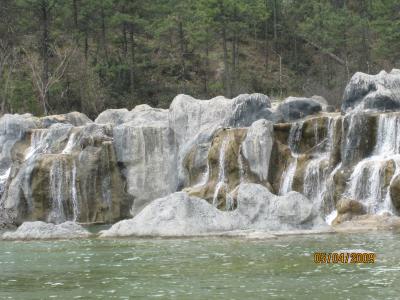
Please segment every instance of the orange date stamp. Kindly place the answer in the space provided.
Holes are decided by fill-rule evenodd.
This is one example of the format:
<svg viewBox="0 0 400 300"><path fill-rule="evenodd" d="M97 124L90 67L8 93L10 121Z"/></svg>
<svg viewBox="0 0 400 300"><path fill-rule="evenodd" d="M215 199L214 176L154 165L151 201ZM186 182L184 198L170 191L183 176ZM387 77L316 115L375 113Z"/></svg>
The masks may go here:
<svg viewBox="0 0 400 300"><path fill-rule="evenodd" d="M314 262L318 264L338 264L336 263L345 264L358 264L375 263L376 259L376 253L372 252L334 252L330 253L322 252L314 252Z"/></svg>

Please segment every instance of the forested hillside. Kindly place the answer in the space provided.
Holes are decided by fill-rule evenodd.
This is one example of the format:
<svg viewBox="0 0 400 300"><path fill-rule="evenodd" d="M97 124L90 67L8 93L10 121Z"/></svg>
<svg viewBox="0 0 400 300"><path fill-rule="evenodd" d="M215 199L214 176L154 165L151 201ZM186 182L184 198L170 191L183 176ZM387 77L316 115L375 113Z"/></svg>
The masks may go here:
<svg viewBox="0 0 400 300"><path fill-rule="evenodd" d="M31 112L39 115L77 110L93 117L106 108L125 107L130 108L143 102L156 107L166 107L177 93L187 93L199 98L208 98L221 94L229 97L246 92L260 92L279 98L289 95L322 95L334 105L340 101L343 88L351 74L357 71L374 73L382 69L389 70L398 65L400 54L400 3L395 0L146 0L0 0L0 112Z"/></svg>

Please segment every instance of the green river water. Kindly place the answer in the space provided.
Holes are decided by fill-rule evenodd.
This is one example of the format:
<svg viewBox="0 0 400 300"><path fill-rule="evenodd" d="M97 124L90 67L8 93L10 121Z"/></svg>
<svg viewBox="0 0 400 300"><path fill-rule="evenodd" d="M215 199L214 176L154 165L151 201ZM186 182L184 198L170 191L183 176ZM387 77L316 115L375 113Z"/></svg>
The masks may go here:
<svg viewBox="0 0 400 300"><path fill-rule="evenodd" d="M101 240L97 239L53 241L12 242L0 241L0 299L210 299L400 299L400 234L386 232L363 234L335 234L300 236L291 236L268 240L249 240L234 238L154 239L117 239ZM313 262L313 252L329 252L348 248L375 251L378 257L375 264L334 264L318 265Z"/></svg>

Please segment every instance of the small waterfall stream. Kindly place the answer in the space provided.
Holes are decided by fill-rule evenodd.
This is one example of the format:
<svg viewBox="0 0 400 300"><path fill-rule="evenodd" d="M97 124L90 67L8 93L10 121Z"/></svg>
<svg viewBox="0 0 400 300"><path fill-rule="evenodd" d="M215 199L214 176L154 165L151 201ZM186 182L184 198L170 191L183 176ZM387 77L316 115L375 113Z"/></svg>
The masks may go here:
<svg viewBox="0 0 400 300"><path fill-rule="evenodd" d="M77 133L73 132L69 137L68 141L63 151L62 150L62 154L69 154L71 153L73 149L76 144L77 140Z"/></svg>
<svg viewBox="0 0 400 300"><path fill-rule="evenodd" d="M379 213L386 212L393 213L390 196L388 189L393 178L400 172L399 168L400 162L400 130L400 121L398 115L386 114L379 115L379 119L376 138L376 144L372 156L361 160L355 167L348 184L346 194L349 198L357 200L363 203L369 213ZM394 173L391 178L390 182L385 182L385 174L391 167L394 164Z"/></svg>
<svg viewBox="0 0 400 300"><path fill-rule="evenodd" d="M34 156L35 154L42 153L46 153L50 145L46 142L46 138L48 133L48 130L44 129L34 129L36 130L32 130L31 137L31 143L30 147L26 151L24 159L27 160Z"/></svg>
<svg viewBox="0 0 400 300"><path fill-rule="evenodd" d="M50 171L50 189L52 201L48 222L61 223L67 220L71 220L76 221L79 216L79 207L76 183L76 165L74 161L71 166L68 160L62 159L58 159L53 162Z"/></svg>
<svg viewBox="0 0 400 300"><path fill-rule="evenodd" d="M294 123L290 129L288 141L288 145L291 151L291 155L292 157L290 162L283 173L281 183L279 190L279 194L282 195L286 194L292 190L293 181L297 167L298 159L298 155L299 143L301 138L302 130L304 123L303 121Z"/></svg>
<svg viewBox="0 0 400 300"><path fill-rule="evenodd" d="M226 182L225 171L225 154L228 141L227 137L224 137L220 148L219 159L219 170L217 182L214 193L213 198L213 205L217 207L218 205L218 195L221 188L225 186Z"/></svg>
<svg viewBox="0 0 400 300"><path fill-rule="evenodd" d="M306 167L304 178L304 185L303 190L304 194L316 204L318 210L320 210L323 197L327 189L327 185L329 173L329 161L332 153L334 142L334 137L336 125L339 118L337 117L329 117L327 120L327 133L325 138L321 141L318 135L318 122L313 123L314 128L315 152L315 158L310 160Z"/></svg>

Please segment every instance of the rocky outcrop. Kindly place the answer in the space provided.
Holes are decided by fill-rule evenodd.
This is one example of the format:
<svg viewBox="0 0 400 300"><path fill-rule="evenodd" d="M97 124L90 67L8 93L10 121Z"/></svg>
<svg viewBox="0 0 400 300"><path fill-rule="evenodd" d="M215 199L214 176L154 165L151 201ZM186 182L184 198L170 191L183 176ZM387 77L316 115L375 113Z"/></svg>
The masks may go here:
<svg viewBox="0 0 400 300"><path fill-rule="evenodd" d="M118 163L122 168L122 172L126 179L127 191L134 199L132 213L137 214L147 204L154 199L164 196L176 191L177 187L177 145L175 144L174 133L169 126L168 117L168 111L164 110L154 109L142 106L141 108L132 110L129 114L129 121L115 127L113 131L114 142L114 146Z"/></svg>
<svg viewBox="0 0 400 300"><path fill-rule="evenodd" d="M290 97L286 99L279 105L278 110L281 114L285 122L289 122L306 117L306 116L315 114L322 111L322 107L318 100L311 98Z"/></svg>
<svg viewBox="0 0 400 300"><path fill-rule="evenodd" d="M217 97L210 100L199 100L186 95L178 95L171 104L169 114L170 126L175 133L175 137L178 145L182 145L202 131L216 126L235 127L245 127L249 126L255 121L259 119L270 119L273 113L270 109L271 105L269 98L261 94L244 94L233 99L229 99L222 97Z"/></svg>
<svg viewBox="0 0 400 300"><path fill-rule="evenodd" d="M352 219L356 216L366 214L367 212L365 206L361 203L355 200L350 199L346 198L342 198L344 199L339 200L336 205L337 213L337 217L333 221L332 225L336 225Z"/></svg>
<svg viewBox="0 0 400 300"><path fill-rule="evenodd" d="M337 232L345 232L349 233L354 232L368 232L380 230L391 230L398 231L400 228L400 217L396 216L392 216L385 214L387 215L362 215L353 217L352 219L341 223L334 226L334 230Z"/></svg>
<svg viewBox="0 0 400 300"><path fill-rule="evenodd" d="M47 128L54 124L69 124L73 126L84 126L89 124L93 122L84 114L79 112L70 112L70 113L58 115L54 115L43 117L39 119L42 128Z"/></svg>
<svg viewBox="0 0 400 300"><path fill-rule="evenodd" d="M121 108L123 109L108 109L99 114L97 118L95 119L95 123L100 124L107 124L118 125L124 123L125 116L130 112L125 108Z"/></svg>
<svg viewBox="0 0 400 300"><path fill-rule="evenodd" d="M320 224L322 217L332 219L337 212L336 223L358 218L362 212L371 215L386 212L397 214L399 207L397 193L398 179L400 172L400 113L357 109L375 97L370 92L362 99L350 106L355 109L346 114L328 113L327 103L322 97L302 98L289 98L272 108L268 97L262 94L240 95L232 100L220 97L209 100L200 100L184 95L176 96L169 109L152 108L147 105L139 105L132 109L106 110L93 122L83 115L76 113L38 118L28 115L5 115L0 120L0 207L0 224L20 224L25 221L38 220L59 223L69 220L86 223L113 223L121 219L136 216L131 220L126 222L122 231L140 235L169 234L203 234L209 231L244 230L308 229ZM399 75L394 71L378 82L387 89L395 91L394 78ZM157 213L165 213L166 218L161 217L156 223ZM349 95L356 95L362 89L357 87ZM213 218L226 225L218 227ZM190 210L198 212L201 216L192 216ZM165 231L158 229L165 225Z"/></svg>
<svg viewBox="0 0 400 300"><path fill-rule="evenodd" d="M60 224L56 225L51 223L47 223L39 221L34 222L25 222L15 231L6 232L0 237L4 240L36 240L59 239L67 239L86 238L90 237L91 234L81 226L73 222L67 222Z"/></svg>
<svg viewBox="0 0 400 300"><path fill-rule="evenodd" d="M344 93L342 105L342 112L347 112L354 109L362 110L369 109L377 111L400 110L400 70L394 69L389 73L382 71L376 75L371 75L359 72L355 73L346 87Z"/></svg>
<svg viewBox="0 0 400 300"><path fill-rule="evenodd" d="M246 137L242 143L241 148L242 146L243 159L247 162L249 170L248 174L249 173L256 177L256 181L264 184L268 182L268 174L273 143L273 123L265 120L260 120L253 123L249 128L247 132Z"/></svg>
<svg viewBox="0 0 400 300"><path fill-rule="evenodd" d="M175 193L163 198L155 200L147 206L133 219L125 220L113 225L110 229L102 232L100 237L131 236L192 236L229 231L253 229L260 230L280 230L302 228L312 228L323 223L313 212L312 203L305 197L295 192L279 197L272 194L265 187L255 184L241 184L238 189L238 207L235 211L223 212L202 199L188 195L183 192Z"/></svg>
<svg viewBox="0 0 400 300"><path fill-rule="evenodd" d="M47 128L33 129L24 133L17 145L12 148L12 166L5 180L7 187L1 197L0 204L2 218L11 223L20 224L27 220L38 220L57 223L72 220L87 223L101 222L108 223L130 216L129 210L132 201L129 195L124 192L124 183L118 167L112 143L112 128L107 125L98 125L91 123L85 126L74 127L70 124L56 123Z"/></svg>

